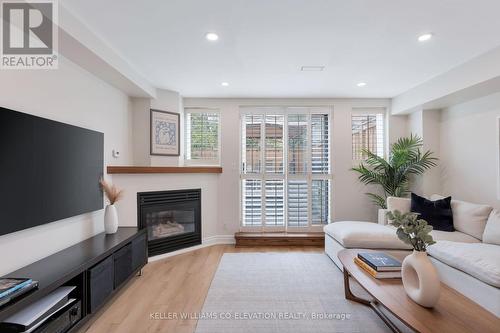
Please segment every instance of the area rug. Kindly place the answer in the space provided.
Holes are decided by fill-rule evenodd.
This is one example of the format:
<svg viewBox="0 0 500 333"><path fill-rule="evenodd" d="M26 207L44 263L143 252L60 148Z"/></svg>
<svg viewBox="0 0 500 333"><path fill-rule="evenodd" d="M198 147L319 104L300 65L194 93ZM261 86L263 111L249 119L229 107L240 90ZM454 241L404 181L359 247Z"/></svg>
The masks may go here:
<svg viewBox="0 0 500 333"><path fill-rule="evenodd" d="M294 332L306 333L359 332L389 332L389 329L369 307L344 299L343 274L325 254L315 253L229 253L223 255L205 301L202 311L199 315L196 333L241 333L257 332L261 333ZM360 287L353 285L353 292L363 293Z"/></svg>

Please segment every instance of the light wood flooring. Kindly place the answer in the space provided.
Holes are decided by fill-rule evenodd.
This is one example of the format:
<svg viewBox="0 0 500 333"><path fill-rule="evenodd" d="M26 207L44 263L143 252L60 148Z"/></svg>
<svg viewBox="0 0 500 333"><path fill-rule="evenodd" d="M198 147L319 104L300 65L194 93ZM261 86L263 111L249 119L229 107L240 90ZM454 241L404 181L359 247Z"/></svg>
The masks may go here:
<svg viewBox="0 0 500 333"><path fill-rule="evenodd" d="M85 326L79 333L141 333L158 332L189 333L194 332L197 323L196 319L165 318L170 314L173 316L180 313L196 313L200 312L212 280L218 266L220 259L224 253L243 252L324 252L324 248L307 246L280 247L276 246L266 247L235 247L231 245L216 245L150 263L144 267L142 276L134 278ZM157 313L160 319L151 319Z"/></svg>

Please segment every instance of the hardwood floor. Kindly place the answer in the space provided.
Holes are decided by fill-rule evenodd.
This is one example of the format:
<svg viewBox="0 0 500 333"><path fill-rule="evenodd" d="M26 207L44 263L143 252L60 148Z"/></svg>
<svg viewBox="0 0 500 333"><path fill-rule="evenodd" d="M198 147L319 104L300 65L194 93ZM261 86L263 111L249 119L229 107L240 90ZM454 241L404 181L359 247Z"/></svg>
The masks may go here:
<svg viewBox="0 0 500 333"><path fill-rule="evenodd" d="M221 257L224 253L241 252L324 252L324 248L307 246L299 246L281 247L277 246L265 247L235 247L231 245L217 245L149 263L145 266L142 276L135 278L100 311L92 322L86 325L79 333L127 333L158 332L189 333L194 332L196 325L196 319L172 318L179 313L195 314L201 311L207 293ZM171 318L166 318L171 314ZM153 318L156 314L157 318Z"/></svg>

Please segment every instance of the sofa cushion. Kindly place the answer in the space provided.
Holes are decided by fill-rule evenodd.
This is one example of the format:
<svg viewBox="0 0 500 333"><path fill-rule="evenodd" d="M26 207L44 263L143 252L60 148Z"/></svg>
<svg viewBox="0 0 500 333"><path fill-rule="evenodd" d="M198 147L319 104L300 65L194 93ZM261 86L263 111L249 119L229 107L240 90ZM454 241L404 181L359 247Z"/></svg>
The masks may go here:
<svg viewBox="0 0 500 333"><path fill-rule="evenodd" d="M464 233L458 231L450 232L435 230L434 230L430 233L434 240L435 241L451 241L455 242L472 243L481 243L481 241L476 238Z"/></svg>
<svg viewBox="0 0 500 333"><path fill-rule="evenodd" d="M411 193L411 211L419 214L419 218L425 220L428 224L432 226L434 230L439 230L451 232L455 231L453 224L453 216L450 203L451 201L451 197L435 200L429 200L414 193Z"/></svg>
<svg viewBox="0 0 500 333"><path fill-rule="evenodd" d="M500 247L496 245L481 243L463 243L447 241L440 241L435 244L428 247L428 252L431 256L448 265L464 272L486 283L495 287L500 288Z"/></svg>
<svg viewBox="0 0 500 333"><path fill-rule="evenodd" d="M472 236L478 239L482 239L487 219L492 210L492 207L487 205L483 205L457 200L452 200L451 205L453 216L453 220L455 229ZM435 194L431 196L431 200L436 200L444 197Z"/></svg>
<svg viewBox="0 0 500 333"><path fill-rule="evenodd" d="M389 227L375 223L370 222L348 221L344 221L340 222L334 222L324 227L324 232L333 238L343 246L347 248L389 249L411 249L411 247L398 239L394 228Z"/></svg>
<svg viewBox="0 0 500 333"><path fill-rule="evenodd" d="M483 242L493 244L500 245L500 211L496 210L493 210L490 214L488 218L482 238Z"/></svg>

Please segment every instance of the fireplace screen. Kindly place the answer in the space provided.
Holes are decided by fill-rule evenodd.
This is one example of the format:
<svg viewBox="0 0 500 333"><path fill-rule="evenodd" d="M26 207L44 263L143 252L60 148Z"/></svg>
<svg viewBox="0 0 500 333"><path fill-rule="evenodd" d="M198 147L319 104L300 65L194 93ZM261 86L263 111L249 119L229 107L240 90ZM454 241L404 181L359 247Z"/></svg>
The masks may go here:
<svg viewBox="0 0 500 333"><path fill-rule="evenodd" d="M150 256L168 252L195 245L201 244L201 189L194 189L192 190L182 190L138 193L138 224L140 228L146 228L148 236L148 250Z"/></svg>
<svg viewBox="0 0 500 333"><path fill-rule="evenodd" d="M149 239L152 240L195 231L195 213L194 209L190 210L167 209L162 211L146 213L146 221Z"/></svg>

